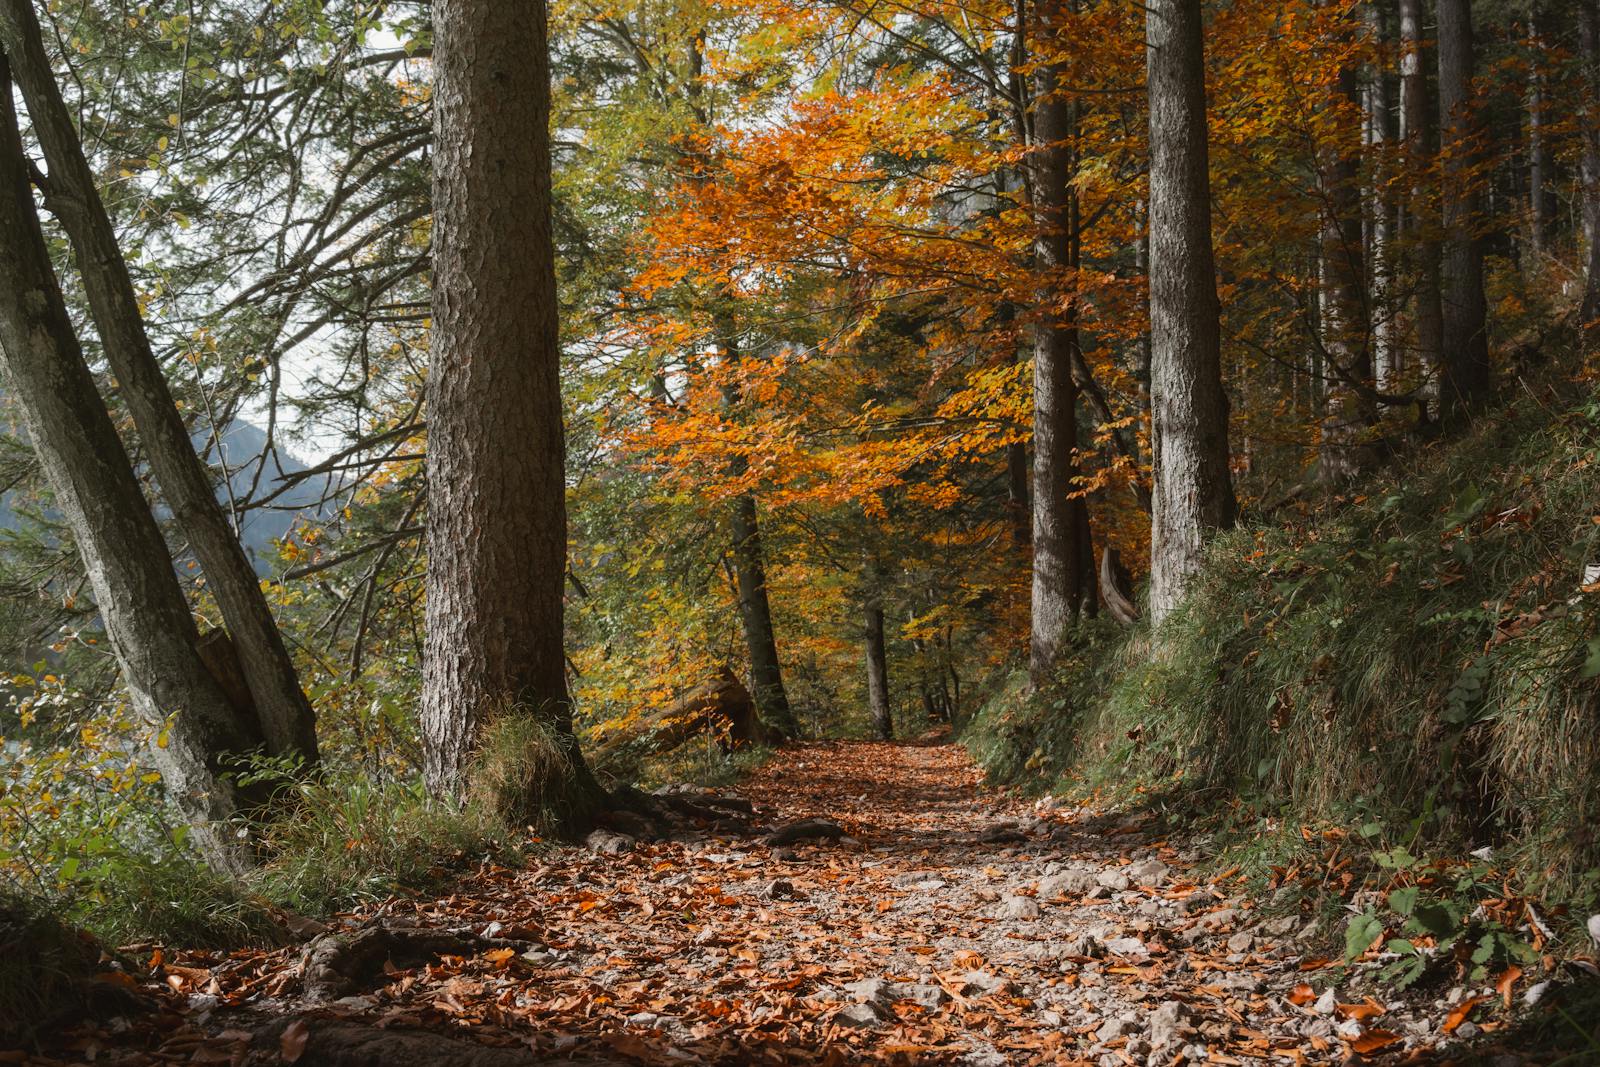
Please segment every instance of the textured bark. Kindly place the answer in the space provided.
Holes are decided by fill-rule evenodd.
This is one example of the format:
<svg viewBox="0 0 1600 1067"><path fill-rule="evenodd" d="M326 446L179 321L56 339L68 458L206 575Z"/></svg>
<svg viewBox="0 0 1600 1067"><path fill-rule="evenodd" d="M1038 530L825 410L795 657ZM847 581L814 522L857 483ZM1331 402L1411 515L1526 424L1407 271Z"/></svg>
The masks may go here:
<svg viewBox="0 0 1600 1067"><path fill-rule="evenodd" d="M1477 176L1471 172L1476 165L1480 130L1472 89L1475 63L1470 0L1439 0L1439 103L1442 151L1447 154L1442 201L1444 236L1441 275L1443 337L1440 394L1441 414L1447 421L1458 422L1487 397L1489 374L1482 248L1474 229L1480 216L1482 199Z"/></svg>
<svg viewBox="0 0 1600 1067"><path fill-rule="evenodd" d="M1553 183L1553 162L1546 130L1548 123L1545 74L1541 67L1546 40L1545 26L1547 15L1544 4L1536 0L1529 2L1529 46L1536 64L1529 70L1527 101L1527 146L1528 158L1530 249L1532 261L1528 266L1531 273L1541 269L1545 258L1550 254L1558 208Z"/></svg>
<svg viewBox="0 0 1600 1067"><path fill-rule="evenodd" d="M213 481L196 453L147 336L137 298L110 219L46 55L31 0L0 0L0 36L49 167L45 205L60 219L72 243L101 343L163 496L198 559L230 635L250 695L242 711L257 716L270 753L296 755L309 764L317 760L315 718L254 571L215 495Z"/></svg>
<svg viewBox="0 0 1600 1067"><path fill-rule="evenodd" d="M1408 238L1414 253L1414 312L1416 333L1415 352L1425 378L1428 393L1435 395L1443 342L1442 310L1440 288L1440 249L1437 233L1439 224L1426 183L1419 178L1410 191L1406 207ZM1424 0L1399 0L1401 47L1401 139L1404 144L1408 165L1414 174L1425 175L1432 161L1430 138L1433 116L1425 64Z"/></svg>
<svg viewBox="0 0 1600 1067"><path fill-rule="evenodd" d="M889 689L883 606L877 590L869 589L864 610L865 634L865 654L869 710L877 736L885 741L893 738L893 725ZM875 580L876 575L869 575L869 580Z"/></svg>
<svg viewBox="0 0 1600 1067"><path fill-rule="evenodd" d="M1379 181L1373 181L1363 190L1371 345L1374 378L1380 386L1390 387L1404 367L1400 349L1396 343L1394 313L1391 301L1391 243L1393 204ZM1385 148L1390 142L1390 96L1386 69L1381 61L1368 66L1363 94L1365 143L1381 159L1387 159ZM1387 54L1386 30L1381 5L1369 2L1364 10L1368 36ZM1385 173L1380 166L1371 168L1375 178Z"/></svg>
<svg viewBox="0 0 1600 1067"><path fill-rule="evenodd" d="M165 730L165 743L152 745L149 754L170 794L194 824L192 838L212 862L231 871L245 863L222 824L238 812L240 798L222 775L228 758L255 750L262 739L238 715L197 652L198 633L172 566L171 558L93 380L71 324L37 216L13 104L9 70L0 62L0 330L9 390L21 405L30 442L55 493L55 502L73 534L133 707L154 732Z"/></svg>
<svg viewBox="0 0 1600 1067"><path fill-rule="evenodd" d="M734 498L729 511L733 561L742 629L750 662L753 688L758 710L769 728L784 737L795 737L799 731L786 693L770 602L757 501L753 493L745 492ZM731 316L719 314L717 325L724 358L732 368L742 357ZM732 380L723 388L723 404L731 411L738 408L741 398L737 385ZM730 463L729 477L738 480L748 471L748 457L736 453Z"/></svg>
<svg viewBox="0 0 1600 1067"><path fill-rule="evenodd" d="M573 737L563 649L563 593L567 537L557 307L551 231L550 98L545 4L480 0L442 0L434 6L434 265L432 363L429 379L427 630L422 711L426 781L437 795L459 795L484 724L496 714L535 715L567 757L544 781L527 783L529 795L569 829L581 822L600 795Z"/></svg>
<svg viewBox="0 0 1600 1067"><path fill-rule="evenodd" d="M1331 140L1319 146L1319 182L1322 196L1321 235L1323 265L1321 340L1325 358L1326 379L1319 461L1321 479L1329 485L1343 484L1371 465L1373 457L1368 439L1377 414L1360 387L1370 385L1373 374L1368 316L1363 291L1362 205L1356 133L1334 124ZM1347 68L1339 72L1340 91L1348 103L1359 105L1360 92L1355 72Z"/></svg>
<svg viewBox="0 0 1600 1067"><path fill-rule="evenodd" d="M1228 406L1221 379L1219 308L1216 292L1211 231L1201 3L1197 0L1150 0L1146 7L1148 89L1150 109L1150 278L1152 437L1154 481L1149 614L1158 625L1177 605L1201 562L1205 543L1213 531L1233 525L1236 508L1229 469Z"/></svg>
<svg viewBox="0 0 1600 1067"><path fill-rule="evenodd" d="M783 736L794 737L798 731L788 700L778 652L766 577L764 552L755 498L749 494L742 494L734 500L731 511L731 530L742 627L750 660L756 701L762 717L771 728Z"/></svg>
<svg viewBox="0 0 1600 1067"><path fill-rule="evenodd" d="M1580 314L1585 325L1600 321L1600 4L1595 0L1578 0L1580 49L1584 75L1584 109L1582 119L1583 144L1581 162L1582 177L1583 221L1588 252L1585 293Z"/></svg>
<svg viewBox="0 0 1600 1067"><path fill-rule="evenodd" d="M1075 105L1062 93L1054 66L1044 63L1035 76L1030 185L1036 231L1034 246L1035 267L1042 279L1034 333L1034 431L1030 675L1035 685L1045 681L1071 628L1094 592L1080 541L1087 525L1084 500L1072 496L1077 475L1077 389L1073 375L1073 359L1077 344L1076 311L1056 288L1063 273L1075 266L1076 194L1071 185L1074 167ZM1052 0L1038 9L1041 34L1052 32L1060 6Z"/></svg>

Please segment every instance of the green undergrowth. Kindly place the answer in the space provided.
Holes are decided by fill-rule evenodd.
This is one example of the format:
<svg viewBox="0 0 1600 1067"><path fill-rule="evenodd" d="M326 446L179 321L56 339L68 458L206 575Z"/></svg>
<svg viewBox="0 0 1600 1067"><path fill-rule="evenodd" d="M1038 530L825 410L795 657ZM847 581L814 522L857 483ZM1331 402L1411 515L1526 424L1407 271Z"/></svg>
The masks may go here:
<svg viewBox="0 0 1600 1067"><path fill-rule="evenodd" d="M1227 830L1222 864L1267 877L1328 846L1326 838L1307 843L1302 828L1331 828L1349 853L1458 857L1483 848L1528 891L1584 907L1593 902L1600 877L1600 592L1584 592L1586 567L1600 562L1600 404L1565 382L1561 388L1529 389L1462 439L1412 455L1344 500L1293 523L1250 523L1218 539L1185 605L1163 625L1158 644L1144 627L1124 632L1105 620L1084 625L1051 684L1029 694L1020 677L1009 678L963 733L968 746L995 781L1151 805L1176 820L1204 819Z"/></svg>

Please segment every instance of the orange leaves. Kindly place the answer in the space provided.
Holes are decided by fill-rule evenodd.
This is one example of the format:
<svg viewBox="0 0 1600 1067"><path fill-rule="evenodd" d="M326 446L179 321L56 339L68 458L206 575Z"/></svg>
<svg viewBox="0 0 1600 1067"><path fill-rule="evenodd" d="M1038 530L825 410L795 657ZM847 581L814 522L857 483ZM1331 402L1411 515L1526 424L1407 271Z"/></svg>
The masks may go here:
<svg viewBox="0 0 1600 1067"><path fill-rule="evenodd" d="M1399 1034L1383 1029L1373 1029L1365 1031L1351 1042L1352 1049L1359 1054L1368 1055L1390 1047L1401 1042L1403 1038Z"/></svg>
<svg viewBox="0 0 1600 1067"><path fill-rule="evenodd" d="M1466 998L1450 1012L1442 1025L1443 1033L1454 1033L1468 1018L1477 1006L1489 998L1479 996Z"/></svg>

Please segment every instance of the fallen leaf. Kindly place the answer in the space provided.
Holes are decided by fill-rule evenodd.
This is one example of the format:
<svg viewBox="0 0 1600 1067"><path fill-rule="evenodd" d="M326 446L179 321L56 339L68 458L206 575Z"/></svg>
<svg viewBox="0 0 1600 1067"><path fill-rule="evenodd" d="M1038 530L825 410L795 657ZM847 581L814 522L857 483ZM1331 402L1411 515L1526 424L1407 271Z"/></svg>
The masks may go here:
<svg viewBox="0 0 1600 1067"><path fill-rule="evenodd" d="M1312 986L1308 984L1303 983L1295 986L1288 996L1289 1002L1296 1006L1302 1006L1316 1000L1317 996Z"/></svg>
<svg viewBox="0 0 1600 1067"><path fill-rule="evenodd" d="M1481 996L1467 998L1450 1012L1442 1026L1444 1033L1453 1033L1464 1023L1475 1008L1488 998Z"/></svg>
<svg viewBox="0 0 1600 1067"><path fill-rule="evenodd" d="M1336 1011L1342 1017L1359 1021L1377 1017L1385 1014L1387 1009L1370 997L1364 1003L1352 1004L1336 1004Z"/></svg>
<svg viewBox="0 0 1600 1067"><path fill-rule="evenodd" d="M1398 1043L1402 1040L1401 1036L1391 1031L1380 1029L1374 1029L1365 1031L1351 1043L1353 1048L1358 1054L1367 1055Z"/></svg>
<svg viewBox="0 0 1600 1067"><path fill-rule="evenodd" d="M1514 985L1523 974L1522 967L1515 965L1510 965L1496 980L1495 987L1502 997L1507 1008L1511 1007Z"/></svg>
<svg viewBox="0 0 1600 1067"><path fill-rule="evenodd" d="M280 1036L280 1049L282 1060L286 1063L292 1064L298 1061L304 1053L309 1037L309 1027L303 1019L296 1019L289 1023Z"/></svg>

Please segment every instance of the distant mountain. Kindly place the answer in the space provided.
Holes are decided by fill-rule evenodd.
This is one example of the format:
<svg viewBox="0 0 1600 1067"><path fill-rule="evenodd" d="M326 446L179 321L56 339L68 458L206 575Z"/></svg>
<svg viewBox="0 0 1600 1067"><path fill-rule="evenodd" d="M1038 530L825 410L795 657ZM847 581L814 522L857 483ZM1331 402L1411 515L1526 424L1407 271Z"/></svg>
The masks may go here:
<svg viewBox="0 0 1600 1067"><path fill-rule="evenodd" d="M331 509L321 501L335 482L329 474L294 480L309 469L309 465L281 447L269 458L257 484L256 474L266 442L266 431L248 422L235 421L222 436L217 450L210 450L210 431L197 432L193 439L196 450L206 457L218 476L220 501L227 503L229 495L222 487L220 465L226 465L233 498L243 504L255 484L254 499L265 499L289 482L295 482L267 505L240 511L240 539L259 574L271 573L277 561L276 541L283 539L302 519L318 519ZM0 530L17 528L21 519L9 508L7 497L0 494Z"/></svg>

